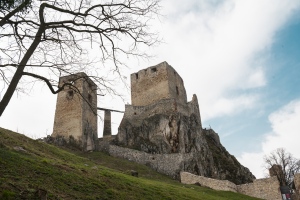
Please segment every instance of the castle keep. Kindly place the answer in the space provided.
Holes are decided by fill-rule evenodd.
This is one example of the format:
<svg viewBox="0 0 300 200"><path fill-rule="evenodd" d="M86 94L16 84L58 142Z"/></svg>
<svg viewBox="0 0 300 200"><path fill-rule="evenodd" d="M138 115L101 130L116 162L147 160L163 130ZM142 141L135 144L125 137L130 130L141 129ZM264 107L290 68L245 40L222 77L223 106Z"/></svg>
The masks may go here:
<svg viewBox="0 0 300 200"><path fill-rule="evenodd" d="M82 148L80 149L87 151L96 149L95 148L98 136L97 131L97 93L96 95L97 88L96 84L84 73L77 73L77 74L66 76L60 77L59 82L59 87L61 87L65 84L64 89L58 93L52 137L57 138L62 138L68 142L73 141Z"/></svg>
<svg viewBox="0 0 300 200"><path fill-rule="evenodd" d="M173 68L165 62L161 63L161 64L141 70L137 73L131 74L131 100L133 106L146 106L157 102L162 99L176 99L176 101L182 104L187 104L187 98L183 80Z"/></svg>

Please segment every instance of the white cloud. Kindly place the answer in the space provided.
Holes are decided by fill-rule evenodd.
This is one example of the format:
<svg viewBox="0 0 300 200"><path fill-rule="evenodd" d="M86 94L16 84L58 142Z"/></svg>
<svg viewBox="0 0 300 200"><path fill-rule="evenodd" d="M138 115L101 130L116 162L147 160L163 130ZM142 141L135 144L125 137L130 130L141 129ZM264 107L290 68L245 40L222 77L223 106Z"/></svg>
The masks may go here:
<svg viewBox="0 0 300 200"><path fill-rule="evenodd" d="M242 103L236 103L236 99L243 99L243 90L265 86L267 82L265 75L265 66L262 58L258 56L261 52L266 52L273 43L275 39L275 34L290 18L295 10L300 8L300 1L262 0L257 1L253 0L234 1L236 0L218 1L199 1L193 0L182 2L178 0L164 0L165 9L163 11L167 18L161 28L166 44L155 50L159 59L168 61L181 75L185 81L185 84L190 98L193 93L197 93L200 102L202 119L206 120L223 115L234 114L236 110L240 110L247 109L252 106L246 106ZM220 106L226 95L236 90L240 94L233 98L227 98L225 104L229 104L234 107L224 108ZM258 94L252 94L256 98L252 98L248 93L248 97L250 97L252 105L256 104L255 100L259 100Z"/></svg>
<svg viewBox="0 0 300 200"><path fill-rule="evenodd" d="M300 137L300 128L299 124L300 120L300 101L299 99L289 103L278 110L269 115L269 119L272 128L272 132L265 135L262 143L261 144L262 148L261 152L253 153L243 153L242 156L238 159L243 165L248 167L258 178L264 177L263 167L263 156L268 155L274 150L278 148L285 148L289 152L296 158L300 159L300 149L299 145Z"/></svg>
<svg viewBox="0 0 300 200"><path fill-rule="evenodd" d="M273 113L269 116L269 120L272 126L272 131L273 129L274 134L267 135L266 140L263 144L263 151L266 152L272 151L276 147L285 146L286 150L290 152L295 156L300 158L300 149L299 145L300 137L300 128L299 124L300 120L300 100L296 100L298 101L293 101L288 104L281 109Z"/></svg>
<svg viewBox="0 0 300 200"><path fill-rule="evenodd" d="M254 95L240 95L240 96L232 98L220 98L214 101L214 104L210 106L210 109L208 114L207 112L206 118L220 117L221 116L239 113L244 109L248 109L252 107L253 107L254 103L257 101L258 97ZM239 108L241 109L236 109Z"/></svg>

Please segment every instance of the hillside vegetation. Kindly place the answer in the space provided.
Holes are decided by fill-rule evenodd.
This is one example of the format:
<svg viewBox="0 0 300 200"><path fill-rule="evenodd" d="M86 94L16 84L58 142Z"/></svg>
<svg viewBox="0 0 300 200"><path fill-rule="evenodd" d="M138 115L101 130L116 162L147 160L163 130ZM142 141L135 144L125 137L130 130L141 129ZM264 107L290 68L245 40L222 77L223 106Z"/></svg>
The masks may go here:
<svg viewBox="0 0 300 200"><path fill-rule="evenodd" d="M87 153L59 148L37 140L33 140L23 135L4 129L0 128L0 199L43 199L43 196L47 195L48 199L94 199L127 199L168 199L189 200L193 199L214 200L239 200L241 199L246 200L257 199L232 192L217 191L207 188L194 185L184 185L164 175L158 173L145 166L121 159L114 158L100 152L91 152ZM139 177L130 176L131 169L139 172Z"/></svg>

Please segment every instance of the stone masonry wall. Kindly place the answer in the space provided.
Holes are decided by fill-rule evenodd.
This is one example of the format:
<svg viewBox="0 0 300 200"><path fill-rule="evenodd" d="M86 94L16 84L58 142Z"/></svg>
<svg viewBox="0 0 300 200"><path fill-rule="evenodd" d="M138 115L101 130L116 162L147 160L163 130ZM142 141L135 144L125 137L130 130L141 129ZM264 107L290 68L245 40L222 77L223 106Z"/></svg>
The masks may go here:
<svg viewBox="0 0 300 200"><path fill-rule="evenodd" d="M237 185L237 192L250 196L251 196L268 200L281 200L280 185L276 177L275 176L273 177L261 179L257 179L252 183L240 185Z"/></svg>
<svg viewBox="0 0 300 200"><path fill-rule="evenodd" d="M187 172L181 172L180 174L181 182L185 184L194 184L198 183L202 186L204 186L217 190L229 191L241 193L250 196L268 200L282 200L281 196L279 183L276 177L273 177L261 179L257 179L253 181L253 183L244 184L240 185L236 185L233 183L229 181L225 180L220 180L208 178L202 176L198 176Z"/></svg>
<svg viewBox="0 0 300 200"><path fill-rule="evenodd" d="M71 84L64 87L62 91L58 93L57 100L53 132L51 136L55 138L56 137L63 137L68 141L71 135L81 146L82 150L93 150L95 147L95 142L97 139L97 103L96 84L91 81L85 73L72 74L74 75L65 76L60 78L59 83L60 87L65 83Z"/></svg>
<svg viewBox="0 0 300 200"><path fill-rule="evenodd" d="M157 171L157 172L165 174L175 179L178 179L181 169L184 169L184 165L185 161L186 161L193 158L193 155L188 153L186 154L177 153L171 154L151 154L136 150L122 147L114 145L110 145L107 141L103 140L99 142L99 143L100 150L107 152L110 156L122 158L141 164L146 165Z"/></svg>
<svg viewBox="0 0 300 200"><path fill-rule="evenodd" d="M174 68L169 65L167 64L169 63L163 62L169 67L165 68L167 69L168 76L169 92L171 98L175 98L179 102L182 104L188 103L187 102L187 98L186 91L185 89L183 80L175 70Z"/></svg>
<svg viewBox="0 0 300 200"><path fill-rule="evenodd" d="M228 191L237 192L237 186L233 183L227 180L221 180L209 178L201 176L199 176L186 172L182 172L180 173L181 183L188 184L194 184L198 183L202 186L208 187L213 189L215 190Z"/></svg>
<svg viewBox="0 0 300 200"><path fill-rule="evenodd" d="M128 105L130 104L125 105L125 109L124 118L137 120L135 119L145 119L152 116L156 114L166 114L168 115L177 112L181 113L186 116L190 116L191 114L195 114L199 120L200 125L201 124L201 120L197 96L194 94L191 101L187 103L183 104L175 99L174 98L168 99L162 99L154 103L150 104L146 106L138 106Z"/></svg>
<svg viewBox="0 0 300 200"><path fill-rule="evenodd" d="M300 191L300 173L296 174L295 173L294 179L295 189L298 191Z"/></svg>
<svg viewBox="0 0 300 200"><path fill-rule="evenodd" d="M294 180L295 190L295 194L293 196L295 200L300 200L300 173L296 174L295 173Z"/></svg>
<svg viewBox="0 0 300 200"><path fill-rule="evenodd" d="M154 66L150 67L139 71L139 72L131 74L131 100L133 106L145 106L153 103L159 100L163 99L174 98L178 101L182 103L186 103L186 93L182 79L172 67L165 62L164 62Z"/></svg>
<svg viewBox="0 0 300 200"><path fill-rule="evenodd" d="M82 117L83 112L82 103L80 96L67 86L65 89L58 93L55 114L54 124L52 136L54 137L59 136L63 136L67 138L71 135L77 140L81 140L82 130ZM61 86L66 82L70 82L70 80L73 80L72 77L61 77L59 84ZM73 85L80 91L84 90L83 89L83 85L81 81L75 81Z"/></svg>
<svg viewBox="0 0 300 200"><path fill-rule="evenodd" d="M189 111L187 104L182 104L174 99L170 98L172 99L163 99L156 102L152 104L145 106L139 106L125 105L125 112L124 117L130 119L138 118L139 119L143 119L147 118L156 114L171 114L175 112L178 112L183 114L184 115L189 116L191 113Z"/></svg>

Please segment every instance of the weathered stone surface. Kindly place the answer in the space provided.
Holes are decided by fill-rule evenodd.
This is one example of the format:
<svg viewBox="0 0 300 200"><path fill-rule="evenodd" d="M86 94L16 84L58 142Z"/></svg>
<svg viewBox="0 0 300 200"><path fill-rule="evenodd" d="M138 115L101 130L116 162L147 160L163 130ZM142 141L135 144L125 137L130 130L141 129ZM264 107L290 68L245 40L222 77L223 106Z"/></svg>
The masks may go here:
<svg viewBox="0 0 300 200"><path fill-rule="evenodd" d="M159 100L164 99L177 98L179 102L184 103L187 101L187 97L182 78L178 74L167 62L163 62L159 64L139 71L139 72L131 74L131 98L133 106L145 106L155 102Z"/></svg>
<svg viewBox="0 0 300 200"><path fill-rule="evenodd" d="M237 192L237 186L233 183L227 180L219 180L196 175L186 172L181 172L180 175L181 183L186 184L195 184L197 183L201 185L202 186L208 187L215 190L228 191Z"/></svg>
<svg viewBox="0 0 300 200"><path fill-rule="evenodd" d="M248 169L240 165L238 161L226 151L226 149L221 145L219 137L214 131L202 130L201 120L197 96L193 95L192 101L187 102L184 84L181 78L174 69L165 62L158 65L148 68L131 75L132 101L132 105L126 105L124 116L119 127L118 133L114 144L124 147L144 152L144 154L127 150L124 153L120 152L116 153L112 150L114 147L109 150L111 155L132 159L137 162L147 164L156 170L178 179L180 171L186 171L195 174L220 179L228 179L237 184L250 182L255 178ZM151 162L150 155L154 156ZM221 160L215 160L221 158Z"/></svg>
<svg viewBox="0 0 300 200"><path fill-rule="evenodd" d="M110 136L111 134L111 111L107 110L105 110L104 113L104 122L103 133L103 137L106 136Z"/></svg>
<svg viewBox="0 0 300 200"><path fill-rule="evenodd" d="M97 103L96 84L84 73L79 73L77 74L61 77L60 76L59 84L60 88L65 83L71 84L63 88L63 90L57 94L57 100L53 132L51 136L54 138L60 137L64 137L65 140L68 140L71 136L81 145L81 149L87 151L95 149L95 145L97 138Z"/></svg>
<svg viewBox="0 0 300 200"><path fill-rule="evenodd" d="M296 174L295 173L294 179L295 193L293 196L294 197L293 200L300 200L300 173Z"/></svg>
<svg viewBox="0 0 300 200"><path fill-rule="evenodd" d="M223 180L228 180L235 183L236 184L240 184L252 182L255 178L248 168L245 167L240 164L235 157L228 153L228 151L224 148L220 142L220 140L218 134L216 133L211 129L203 129L203 134L205 135L205 139L208 143L209 149L212 154L216 170L215 174L216 174L214 178L216 177Z"/></svg>
<svg viewBox="0 0 300 200"><path fill-rule="evenodd" d="M237 192L250 196L251 196L268 200L281 200L280 186L279 182L276 177L269 177L271 178L257 179L252 182L254 183L250 183L241 185L237 185Z"/></svg>
<svg viewBox="0 0 300 200"><path fill-rule="evenodd" d="M165 164L169 175L173 177L179 177L179 172L183 170L199 175L220 179L226 179L238 184L250 182L255 178L249 170L241 165L234 157L228 153L221 143L213 143L209 140L210 136L206 134L205 130L201 131L201 128L194 115L188 117L179 113L168 116L158 114L138 122L130 123L131 120L123 119L119 129L119 135L117 135L117 145L145 152L156 157L161 154L165 157L171 157L176 155L176 161L170 161ZM168 164L177 166L171 174L168 169L172 168ZM153 168L160 171L164 171L163 169L159 169L153 165ZM122 140L119 139L121 133L123 133ZM125 153L120 152L119 154L113 154L117 156ZM136 161L145 165L147 163L145 162ZM209 131L215 134L212 129ZM159 160L155 159L155 163ZM140 157L146 157L144 155Z"/></svg>
<svg viewBox="0 0 300 200"><path fill-rule="evenodd" d="M272 177L263 179L257 179L252 182L254 183L250 183L239 185L237 185L227 180L218 180L201 176L199 176L189 173L185 172L181 172L180 174L181 182L185 184L194 184L198 183L202 186L205 186L216 190L229 191L241 193L250 196L268 200L281 200L280 186L279 182L276 177Z"/></svg>

